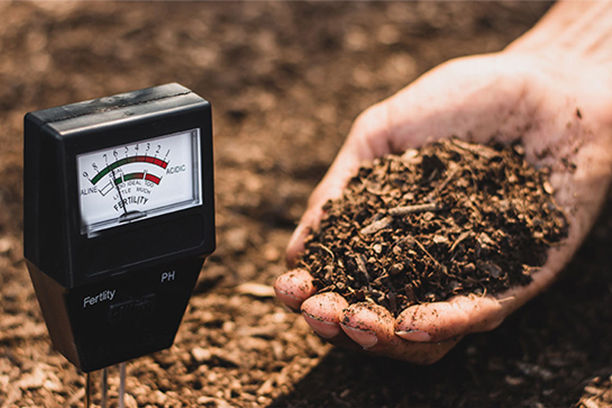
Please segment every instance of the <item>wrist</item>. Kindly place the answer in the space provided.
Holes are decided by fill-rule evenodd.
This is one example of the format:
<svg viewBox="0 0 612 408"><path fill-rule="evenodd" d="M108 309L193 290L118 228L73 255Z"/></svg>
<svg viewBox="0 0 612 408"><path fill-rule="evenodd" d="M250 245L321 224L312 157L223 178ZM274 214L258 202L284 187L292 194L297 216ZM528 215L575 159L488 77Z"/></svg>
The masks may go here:
<svg viewBox="0 0 612 408"><path fill-rule="evenodd" d="M506 47L505 52L526 55L531 55L540 59L545 59L555 63L569 63L574 66L612 65L612 10L612 3L604 2L574 2L562 1L553 6L537 25Z"/></svg>

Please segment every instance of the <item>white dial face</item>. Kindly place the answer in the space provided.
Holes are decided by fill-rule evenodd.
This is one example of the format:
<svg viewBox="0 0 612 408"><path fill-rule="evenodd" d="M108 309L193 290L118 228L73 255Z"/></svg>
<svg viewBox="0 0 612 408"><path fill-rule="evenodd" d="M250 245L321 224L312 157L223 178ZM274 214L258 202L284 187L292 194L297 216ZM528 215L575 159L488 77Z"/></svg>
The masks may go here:
<svg viewBox="0 0 612 408"><path fill-rule="evenodd" d="M173 212L202 204L200 149L199 128L185 131L77 155L77 165L80 209L81 213L81 233L91 235L101 230Z"/></svg>

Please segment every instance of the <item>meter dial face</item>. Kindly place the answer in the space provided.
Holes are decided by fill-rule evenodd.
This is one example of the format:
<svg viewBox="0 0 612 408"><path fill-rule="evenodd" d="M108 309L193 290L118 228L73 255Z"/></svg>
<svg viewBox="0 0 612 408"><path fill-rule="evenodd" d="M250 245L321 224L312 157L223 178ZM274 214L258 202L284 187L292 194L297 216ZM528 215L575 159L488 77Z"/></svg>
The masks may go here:
<svg viewBox="0 0 612 408"><path fill-rule="evenodd" d="M202 204L200 149L199 128L185 131L77 155L77 165L79 193L79 202L81 214L81 233L91 235L105 229L162 215Z"/></svg>

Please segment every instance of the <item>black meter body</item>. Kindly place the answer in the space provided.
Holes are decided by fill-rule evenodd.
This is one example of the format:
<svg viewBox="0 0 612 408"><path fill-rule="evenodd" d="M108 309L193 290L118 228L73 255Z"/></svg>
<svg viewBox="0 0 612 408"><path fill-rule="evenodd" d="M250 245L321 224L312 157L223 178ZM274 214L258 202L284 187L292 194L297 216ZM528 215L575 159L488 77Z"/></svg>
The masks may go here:
<svg viewBox="0 0 612 408"><path fill-rule="evenodd" d="M28 113L25 118L24 179L24 250L29 272L54 346L81 370L88 372L171 346L206 255L213 252L215 243L211 107L207 101L181 85L169 84L94 100Z"/></svg>

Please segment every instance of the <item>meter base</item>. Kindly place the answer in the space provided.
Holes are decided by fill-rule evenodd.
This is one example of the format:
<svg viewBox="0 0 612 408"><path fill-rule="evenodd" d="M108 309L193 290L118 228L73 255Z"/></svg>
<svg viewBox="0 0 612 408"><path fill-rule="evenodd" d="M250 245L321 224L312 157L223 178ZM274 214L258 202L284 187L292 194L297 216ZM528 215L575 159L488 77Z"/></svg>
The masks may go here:
<svg viewBox="0 0 612 408"><path fill-rule="evenodd" d="M86 373L170 347L173 342L204 260L203 258L191 258L127 273L118 273L103 281L70 289L63 286L28 261L28 268L43 315L54 347L78 368Z"/></svg>

